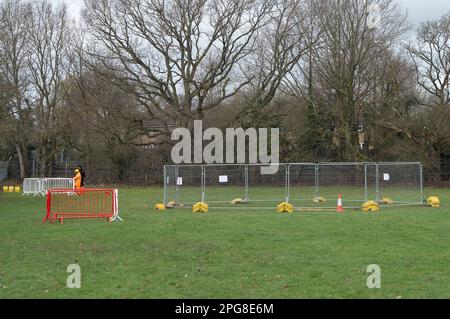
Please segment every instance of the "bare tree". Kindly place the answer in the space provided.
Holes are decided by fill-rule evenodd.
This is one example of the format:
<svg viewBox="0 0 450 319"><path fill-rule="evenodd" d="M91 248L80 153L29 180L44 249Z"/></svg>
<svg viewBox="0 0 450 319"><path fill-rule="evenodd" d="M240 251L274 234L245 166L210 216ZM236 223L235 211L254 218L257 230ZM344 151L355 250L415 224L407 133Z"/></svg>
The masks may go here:
<svg viewBox="0 0 450 319"><path fill-rule="evenodd" d="M277 117L276 112L266 112L275 97L281 84L292 81L292 70L297 67L300 60L305 57L306 53L311 52L319 39L318 33L310 34L313 27L313 6L310 0L282 0L275 3L270 15L268 22L258 33L254 52L250 55L245 66L245 72L252 81L248 90L248 95L244 112L249 118L249 125L256 126L270 123L260 123L271 114ZM241 112L238 117L242 116Z"/></svg>
<svg viewBox="0 0 450 319"><path fill-rule="evenodd" d="M394 0L330 0L319 4L318 13L318 24L324 34L321 44L314 52L314 72L321 88L328 92L332 101L331 106L335 124L333 143L341 160L356 160L361 156L358 147L358 126L363 123L370 125L371 113L376 106L377 79L381 77L386 70L383 66L383 57L389 56L395 47L395 43L401 38L405 27L405 17ZM372 13L377 16L371 18Z"/></svg>
<svg viewBox="0 0 450 319"><path fill-rule="evenodd" d="M239 67L252 50L255 42L256 34L267 22L274 2L270 0L237 0L233 1L215 0L144 0L140 1L126 0L85 0L84 17L92 36L92 40L89 51L96 60L94 67L99 65L112 71L116 76L111 82L134 94L137 102L146 110L148 118L161 122L161 128L155 132L148 132L149 137L169 136L170 130L168 123L172 122L179 126L190 127L194 119L201 119L205 111L210 110L234 95L251 80L243 75Z"/></svg>
<svg viewBox="0 0 450 319"><path fill-rule="evenodd" d="M441 156L450 153L450 119L449 115L450 97L449 78L450 80L450 13L447 13L437 20L422 23L418 29L415 44L410 44L407 48L409 53L414 63L417 76L417 82L422 91L423 95L419 102L422 108L419 119L414 127L416 134L420 134L421 138L420 143L425 152L425 156L429 164L436 172L440 171L439 161Z"/></svg>
<svg viewBox="0 0 450 319"><path fill-rule="evenodd" d="M27 72L27 59L31 50L30 41L30 31L32 12L32 8L30 4L26 2L14 0L5 0L0 5L0 69L5 85L12 93L5 106L12 129L8 135L11 139L10 143L13 143L20 165L20 175L22 179L27 177L28 147L31 137L30 130L32 126L31 119L31 107L27 98L30 86L29 79Z"/></svg>
<svg viewBox="0 0 450 319"><path fill-rule="evenodd" d="M69 19L66 6L62 4L55 7L46 0L33 3L34 10L33 19L31 19L30 42L32 49L29 54L28 59L29 76L33 91L33 114L36 125L37 148L40 161L41 175L46 176L48 163L61 151L62 143L60 132L63 128L58 123L58 112L62 105L63 93L63 82L65 75L68 51L70 42Z"/></svg>
<svg viewBox="0 0 450 319"><path fill-rule="evenodd" d="M415 64L419 79L418 83L431 97L431 103L423 101L426 105L433 107L437 105L444 106L449 104L450 100L449 80L450 78L450 13L448 13L436 21L430 21L422 23L417 32L416 44L412 45L411 43L408 47L409 52Z"/></svg>

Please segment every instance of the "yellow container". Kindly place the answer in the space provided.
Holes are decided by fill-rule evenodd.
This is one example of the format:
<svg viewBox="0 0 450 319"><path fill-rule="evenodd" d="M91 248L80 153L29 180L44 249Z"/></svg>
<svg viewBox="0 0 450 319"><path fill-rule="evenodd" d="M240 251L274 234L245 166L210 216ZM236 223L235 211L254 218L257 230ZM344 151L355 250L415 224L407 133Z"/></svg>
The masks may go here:
<svg viewBox="0 0 450 319"><path fill-rule="evenodd" d="M14 190L16 194L17 193L20 193L21 191L21 187L19 186L15 186Z"/></svg>
<svg viewBox="0 0 450 319"><path fill-rule="evenodd" d="M156 203L154 209L157 210L165 210L166 207L165 206L163 203Z"/></svg>
<svg viewBox="0 0 450 319"><path fill-rule="evenodd" d="M3 186L3 192L8 192L9 189L8 186Z"/></svg>
<svg viewBox="0 0 450 319"><path fill-rule="evenodd" d="M8 191L12 193L14 192L14 186L9 186L9 187Z"/></svg>

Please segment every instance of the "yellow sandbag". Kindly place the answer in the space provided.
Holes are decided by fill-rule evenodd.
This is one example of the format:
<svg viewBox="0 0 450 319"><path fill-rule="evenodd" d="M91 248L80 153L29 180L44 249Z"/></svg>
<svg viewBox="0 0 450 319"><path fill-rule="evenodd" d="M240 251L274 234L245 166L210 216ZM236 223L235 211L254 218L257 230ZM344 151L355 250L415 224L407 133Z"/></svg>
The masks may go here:
<svg viewBox="0 0 450 319"><path fill-rule="evenodd" d="M236 198L234 199L229 203L233 205L242 203L244 201L240 198Z"/></svg>
<svg viewBox="0 0 450 319"><path fill-rule="evenodd" d="M209 207L206 203L202 202L199 202L195 204L194 203L192 211L195 213L207 213L209 209Z"/></svg>
<svg viewBox="0 0 450 319"><path fill-rule="evenodd" d="M327 200L323 197L318 196L320 197L315 197L313 200L314 203L325 203L326 201Z"/></svg>
<svg viewBox="0 0 450 319"><path fill-rule="evenodd" d="M162 203L157 203L154 208L156 210L165 210L166 208L166 206Z"/></svg>
<svg viewBox="0 0 450 319"><path fill-rule="evenodd" d="M393 205L394 203L394 201L390 198L383 198L381 201L382 204L389 205Z"/></svg>
<svg viewBox="0 0 450 319"><path fill-rule="evenodd" d="M292 213L294 208L292 207L294 206L289 203L285 202L281 202L277 207L277 212L280 213Z"/></svg>
<svg viewBox="0 0 450 319"><path fill-rule="evenodd" d="M368 212L372 211L375 212L379 211L379 204L377 202L373 201L367 201L362 205L362 209L364 212Z"/></svg>
<svg viewBox="0 0 450 319"><path fill-rule="evenodd" d="M440 199L436 196L430 196L429 198L428 196L427 202L428 206L430 206L434 208L439 208L440 206Z"/></svg>

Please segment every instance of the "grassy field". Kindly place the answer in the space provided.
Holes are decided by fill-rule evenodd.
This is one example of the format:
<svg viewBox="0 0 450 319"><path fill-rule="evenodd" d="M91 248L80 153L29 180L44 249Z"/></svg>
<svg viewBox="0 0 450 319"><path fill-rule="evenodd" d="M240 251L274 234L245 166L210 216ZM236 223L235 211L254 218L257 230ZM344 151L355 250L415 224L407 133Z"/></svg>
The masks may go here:
<svg viewBox="0 0 450 319"><path fill-rule="evenodd" d="M292 214L278 214L273 210L248 209L244 210L213 209L207 214L194 214L187 209L155 211L152 206L162 198L162 188L119 188L120 214L124 221L110 224L99 220L73 220L60 224L40 224L45 212L45 199L41 197L28 197L17 194L0 193L0 298L450 298L450 205L450 190L426 190L425 195L438 195L441 199L441 208L411 207L385 207L378 213L365 213L348 209L343 215L333 212L296 212ZM81 289L66 289L67 269L68 264L78 264L81 269ZM367 267L370 263L381 266L381 289L367 289Z"/></svg>

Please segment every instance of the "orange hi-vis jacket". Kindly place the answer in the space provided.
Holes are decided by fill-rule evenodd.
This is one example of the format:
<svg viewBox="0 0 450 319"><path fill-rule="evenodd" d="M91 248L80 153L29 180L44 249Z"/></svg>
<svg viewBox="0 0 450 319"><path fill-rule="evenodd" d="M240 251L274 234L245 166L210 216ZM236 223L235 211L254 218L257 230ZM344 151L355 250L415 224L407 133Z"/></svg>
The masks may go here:
<svg viewBox="0 0 450 319"><path fill-rule="evenodd" d="M73 176L75 187L75 189L80 189L81 187L81 173L79 172L77 172L75 176L74 178Z"/></svg>

